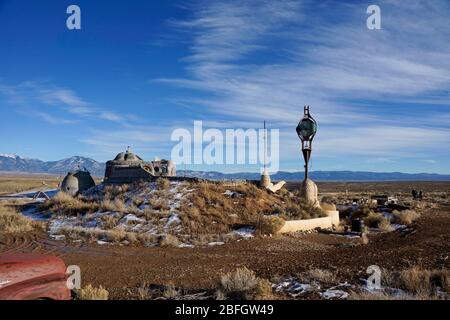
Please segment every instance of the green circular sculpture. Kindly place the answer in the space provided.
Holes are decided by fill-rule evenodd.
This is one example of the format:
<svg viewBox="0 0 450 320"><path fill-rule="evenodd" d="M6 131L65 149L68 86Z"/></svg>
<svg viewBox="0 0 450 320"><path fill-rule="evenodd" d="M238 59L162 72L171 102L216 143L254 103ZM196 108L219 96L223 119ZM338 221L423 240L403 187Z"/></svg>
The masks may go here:
<svg viewBox="0 0 450 320"><path fill-rule="evenodd" d="M305 163L305 179L308 179L308 166L311 155L312 149L312 143L313 139L317 132L317 123L314 118L310 115L309 106L304 106L304 117L300 121L296 129L297 134L300 139L302 143L302 151Z"/></svg>
<svg viewBox="0 0 450 320"><path fill-rule="evenodd" d="M298 125L297 129L297 133L302 140L309 141L313 138L317 131L317 123L311 118L303 118Z"/></svg>

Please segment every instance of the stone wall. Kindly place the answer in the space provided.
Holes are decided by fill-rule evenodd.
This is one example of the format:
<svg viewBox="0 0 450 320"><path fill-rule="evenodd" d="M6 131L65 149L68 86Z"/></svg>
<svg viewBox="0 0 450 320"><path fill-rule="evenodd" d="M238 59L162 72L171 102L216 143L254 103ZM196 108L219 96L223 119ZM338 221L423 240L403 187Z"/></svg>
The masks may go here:
<svg viewBox="0 0 450 320"><path fill-rule="evenodd" d="M328 216L326 217L311 219L286 221L284 225L278 233L289 233L299 231L306 231L313 230L317 228L327 229L339 225L339 211L325 211Z"/></svg>

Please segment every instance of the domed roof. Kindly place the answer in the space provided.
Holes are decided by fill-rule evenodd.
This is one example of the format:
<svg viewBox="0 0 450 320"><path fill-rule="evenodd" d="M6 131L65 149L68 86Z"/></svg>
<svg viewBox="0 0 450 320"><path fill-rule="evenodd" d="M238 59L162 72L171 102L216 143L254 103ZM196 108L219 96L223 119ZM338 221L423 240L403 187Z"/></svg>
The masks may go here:
<svg viewBox="0 0 450 320"><path fill-rule="evenodd" d="M115 161L143 161L143 159L128 150L126 152L122 152L117 155L114 160Z"/></svg>
<svg viewBox="0 0 450 320"><path fill-rule="evenodd" d="M125 157L125 152L122 152L120 153L116 156L114 160L117 161L124 161Z"/></svg>
<svg viewBox="0 0 450 320"><path fill-rule="evenodd" d="M94 186L95 186L95 182L88 171L78 171L76 172L69 172L64 179L61 184L61 190L75 197L79 192L82 192Z"/></svg>

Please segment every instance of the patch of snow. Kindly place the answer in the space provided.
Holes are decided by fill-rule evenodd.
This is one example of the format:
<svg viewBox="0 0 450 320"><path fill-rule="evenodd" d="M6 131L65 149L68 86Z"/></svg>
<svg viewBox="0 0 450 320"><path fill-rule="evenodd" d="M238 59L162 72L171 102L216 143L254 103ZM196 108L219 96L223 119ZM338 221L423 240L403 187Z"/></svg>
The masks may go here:
<svg viewBox="0 0 450 320"><path fill-rule="evenodd" d="M207 246L216 246L223 245L226 243L222 242L211 242L207 244L209 245Z"/></svg>
<svg viewBox="0 0 450 320"><path fill-rule="evenodd" d="M120 221L121 224L128 224L130 222L134 222L141 223L145 222L145 220L137 217L136 215L132 214L127 214L127 215L123 217Z"/></svg>
<svg viewBox="0 0 450 320"><path fill-rule="evenodd" d="M230 190L226 190L223 194L229 196L233 196L234 192Z"/></svg>
<svg viewBox="0 0 450 320"><path fill-rule="evenodd" d="M441 288L438 288L436 292L436 294L439 298L443 299L447 299L449 298L449 294L446 292L441 290Z"/></svg>
<svg viewBox="0 0 450 320"><path fill-rule="evenodd" d="M320 296L325 299L345 299L348 297L348 293L344 291L340 290L337 290L329 289L324 292L320 293Z"/></svg>
<svg viewBox="0 0 450 320"><path fill-rule="evenodd" d="M194 248L195 246L191 244L185 244L183 243L178 246L180 248Z"/></svg>
<svg viewBox="0 0 450 320"><path fill-rule="evenodd" d="M304 284L299 282L292 279L288 279L283 281L278 284L273 285L274 288L276 292L283 292L288 294L292 297L294 298L312 291L313 287L309 284Z"/></svg>
<svg viewBox="0 0 450 320"><path fill-rule="evenodd" d="M402 230L407 228L407 227L406 225L398 224L392 224L392 227L396 230Z"/></svg>
<svg viewBox="0 0 450 320"><path fill-rule="evenodd" d="M12 159L16 160L14 159L20 158L20 157L14 154L0 154L0 157L3 157Z"/></svg>
<svg viewBox="0 0 450 320"><path fill-rule="evenodd" d="M97 244L101 245L105 245L110 244L110 242L99 240L97 240Z"/></svg>
<svg viewBox="0 0 450 320"><path fill-rule="evenodd" d="M65 238L65 235L50 235L51 238L58 241L61 241L65 240L66 236Z"/></svg>
<svg viewBox="0 0 450 320"><path fill-rule="evenodd" d="M240 236L244 238L250 238L254 237L254 235L255 229L252 227L243 227L233 231L233 233Z"/></svg>
<svg viewBox="0 0 450 320"><path fill-rule="evenodd" d="M361 238L361 236L356 234L349 233L343 234L333 234L335 233L331 234L332 236L343 237L350 239L357 239Z"/></svg>
<svg viewBox="0 0 450 320"><path fill-rule="evenodd" d="M388 219L392 219L394 216L392 213L383 211L382 213L384 217Z"/></svg>
<svg viewBox="0 0 450 320"><path fill-rule="evenodd" d="M181 221L178 214L175 213L173 214L169 217L167 222L165 226L165 228L166 228L175 223L180 223Z"/></svg>
<svg viewBox="0 0 450 320"><path fill-rule="evenodd" d="M33 208L30 208L21 212L23 216L24 216L31 219L31 220L38 221L46 221L50 219L52 215L48 212L42 213L36 210L36 207L31 207Z"/></svg>
<svg viewBox="0 0 450 320"><path fill-rule="evenodd" d="M58 234L61 229L66 227L68 228L72 228L76 226L78 221L76 217L70 217L68 218L58 218L54 220L51 220L49 224L49 233L52 234Z"/></svg>

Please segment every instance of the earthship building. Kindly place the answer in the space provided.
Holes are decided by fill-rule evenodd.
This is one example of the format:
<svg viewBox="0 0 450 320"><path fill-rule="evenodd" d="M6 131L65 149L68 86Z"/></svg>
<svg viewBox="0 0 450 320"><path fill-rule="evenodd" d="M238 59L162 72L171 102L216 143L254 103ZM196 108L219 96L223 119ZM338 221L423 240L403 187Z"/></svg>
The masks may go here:
<svg viewBox="0 0 450 320"><path fill-rule="evenodd" d="M77 171L68 173L63 180L60 187L62 191L73 196L75 196L84 191L94 186L95 186L95 182L90 174L87 170L79 170Z"/></svg>
<svg viewBox="0 0 450 320"><path fill-rule="evenodd" d="M135 181L144 180L150 181L160 177L176 177L176 167L173 161L169 160L159 159L147 162L129 150L125 152L119 153L114 160L111 160L106 163L106 168L105 172L104 183L131 183Z"/></svg>

